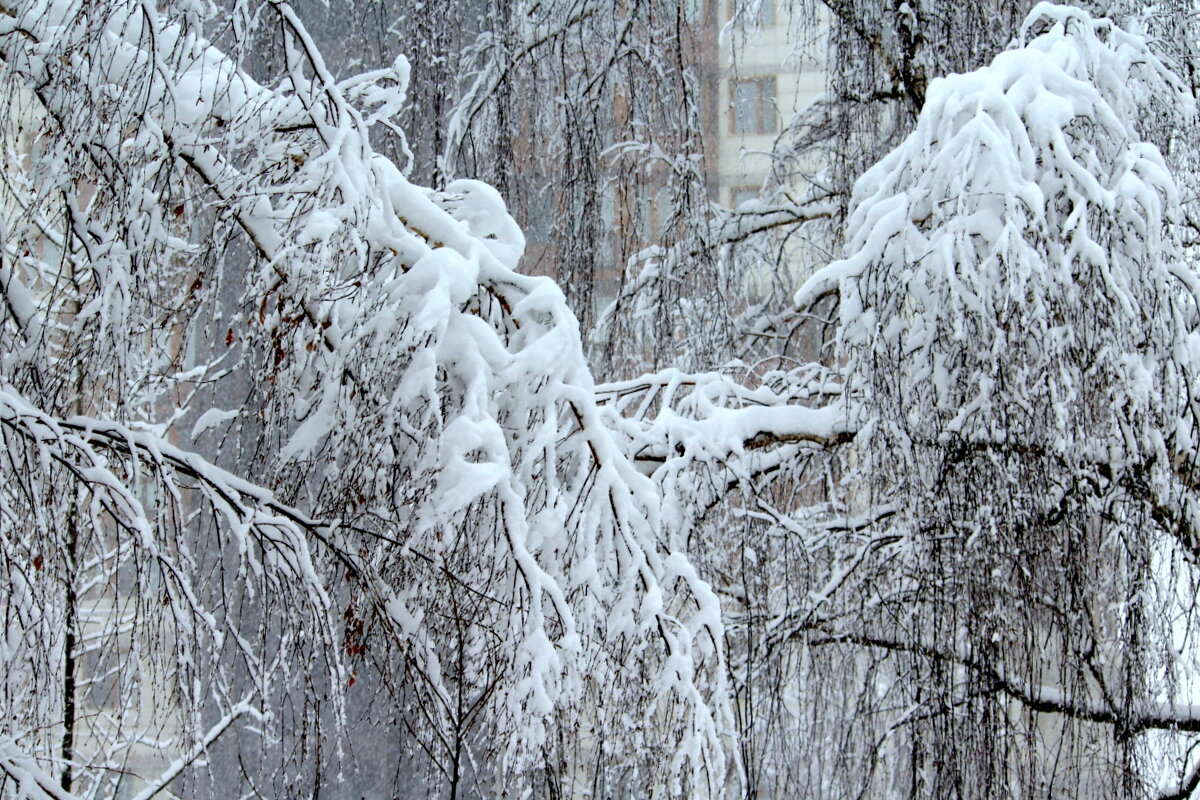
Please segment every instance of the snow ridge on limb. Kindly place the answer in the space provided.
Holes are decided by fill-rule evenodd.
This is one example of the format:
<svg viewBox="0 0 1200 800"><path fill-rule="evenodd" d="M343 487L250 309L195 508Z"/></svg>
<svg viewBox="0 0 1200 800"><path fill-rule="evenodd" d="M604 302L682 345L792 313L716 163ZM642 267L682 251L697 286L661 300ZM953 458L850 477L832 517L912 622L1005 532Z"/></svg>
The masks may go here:
<svg viewBox="0 0 1200 800"><path fill-rule="evenodd" d="M148 3L31 4L11 8L0 26L4 62L38 93L64 158L40 165L66 187L68 259L85 281L63 307L94 305L106 335L119 340L123 377L144 382L140 334L126 330L129 319L150 313L139 304L182 286L189 301L220 314L220 281L239 285L241 309L224 336L228 362L264 377L237 412L223 412L221 424L254 435L260 456L253 464L216 460L269 479L237 489L254 514L273 507L297 545L337 531L338 546L310 562L254 563L248 571L274 580L282 569L297 569L332 598L350 591L349 627L360 589L372 596L385 670L407 677L414 704L399 710L440 769L455 777L474 747L487 750L498 779L517 793L533 771L560 762L558 780L573 780L596 763L591 742L558 751L585 708L598 730L624 731L620 713L644 714L631 739L604 737L609 764L628 763L649 791L666 784L696 796L723 791L729 711L725 694L721 620L714 596L679 552L659 541L659 491L630 462L596 405L576 323L553 283L513 272L525 243L496 192L482 183L456 180L438 192L410 184L396 166L374 152L369 136L404 98L407 64L338 83L290 6L273 2L264 9L284 31L285 77L276 85L256 81L204 37L193 12L165 15ZM137 406L108 403L125 389L97 393L89 442L112 433L129 459L195 470L202 489L233 478L132 432L123 415L146 415L149 427L164 426L154 393ZM232 275L209 240L249 251L246 275ZM66 420L72 398L38 398L48 418ZM340 589L344 555L365 578L355 590ZM246 526L242 505L227 503L224 525ZM307 685L285 659L279 668L294 688ZM234 637L252 662L270 660L246 644L255 637ZM177 328L185 338L206 331L191 318ZM349 637L341 650L360 658L365 644ZM112 486L118 498L138 500L136 486ZM336 665L330 680L345 687L347 671ZM310 508L304 519L280 509ZM35 397L32 380L18 390Z"/></svg>
<svg viewBox="0 0 1200 800"><path fill-rule="evenodd" d="M59 780L43 771L36 759L23 752L10 741L0 741L0 770L6 778L16 784L16 797L32 800L76 800L76 795L66 791L61 787Z"/></svg>
<svg viewBox="0 0 1200 800"><path fill-rule="evenodd" d="M611 425L624 431L628 452L644 471L653 472L658 464L681 455L696 461L719 461L752 451L789 443L806 442L827 449L849 442L853 435L841 398L840 377L832 371L811 363L791 370L754 370L733 366L722 372L688 374L672 368L633 379L602 384L596 388L596 397L611 415Z"/></svg>

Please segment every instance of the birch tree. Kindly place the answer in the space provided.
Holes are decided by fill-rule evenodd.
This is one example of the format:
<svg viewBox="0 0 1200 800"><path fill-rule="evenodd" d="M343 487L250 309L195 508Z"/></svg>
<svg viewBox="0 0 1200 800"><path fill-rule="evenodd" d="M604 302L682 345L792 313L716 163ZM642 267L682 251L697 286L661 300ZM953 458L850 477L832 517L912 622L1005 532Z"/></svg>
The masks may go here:
<svg viewBox="0 0 1200 800"><path fill-rule="evenodd" d="M732 381L730 375L670 376L610 387L622 398L672 392L671 411L639 418L666 497L704 497L698 505L682 504L682 525L699 535L732 495L729 519L742 521L742 536L714 539L700 559L726 603L747 782L766 796L1036 797L1189 796L1199 783L1191 757L1194 593L1192 501L1195 270L1178 237L1184 217L1172 171L1187 164L1165 158L1194 125L1193 95L1145 41L1082 11L1042 4L1028 16L1016 45L979 71L929 82L914 132L855 183L844 258L818 271L796 294L799 310L836 303L835 350L826 362Z"/></svg>
<svg viewBox="0 0 1200 800"><path fill-rule="evenodd" d="M720 606L685 556L657 536L660 501L650 481L633 468L595 400L575 321L554 283L514 272L525 241L494 189L474 181L452 181L436 192L413 184L371 145L405 102L408 61L338 81L295 12L285 3L216 10L106 2L7 7L0 35L9 98L36 108L5 123L31 127L13 135L7 178L14 209L5 236L3 346L5 650L4 791L54 797L153 793L164 786L288 797L354 779L358 733L380 720L424 768L431 788L453 796L594 784L597 763L642 789L716 795L725 787L727 718ZM242 35L265 17L280 31L283 71L254 77L240 66ZM350 709L366 707L376 716L350 723ZM352 704L355 689L373 692L372 703Z"/></svg>

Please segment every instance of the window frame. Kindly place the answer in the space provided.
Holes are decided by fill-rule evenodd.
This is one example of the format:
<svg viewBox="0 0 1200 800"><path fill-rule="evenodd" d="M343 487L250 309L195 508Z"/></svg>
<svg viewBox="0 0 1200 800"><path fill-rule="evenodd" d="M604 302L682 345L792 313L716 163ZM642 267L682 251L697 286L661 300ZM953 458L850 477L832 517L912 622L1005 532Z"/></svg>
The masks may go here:
<svg viewBox="0 0 1200 800"><path fill-rule="evenodd" d="M730 78L729 133L736 135L770 135L778 132L777 83L777 75L764 75L748 78ZM742 129L740 122L742 118L739 109L739 88L753 86L755 90L753 101L753 123L746 129Z"/></svg>
<svg viewBox="0 0 1200 800"><path fill-rule="evenodd" d="M761 27L770 27L776 25L776 9L774 0L761 0L752 16L747 19L748 23ZM729 18L734 19L746 7L755 4L755 0L733 0Z"/></svg>

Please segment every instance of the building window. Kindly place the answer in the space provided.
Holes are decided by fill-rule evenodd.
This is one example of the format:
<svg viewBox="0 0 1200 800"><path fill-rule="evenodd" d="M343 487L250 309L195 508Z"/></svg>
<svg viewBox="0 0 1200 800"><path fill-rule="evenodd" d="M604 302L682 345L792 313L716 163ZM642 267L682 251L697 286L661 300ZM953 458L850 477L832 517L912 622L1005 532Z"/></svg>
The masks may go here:
<svg viewBox="0 0 1200 800"><path fill-rule="evenodd" d="M767 134L776 132L776 78L768 77L734 82L733 88L731 129L733 133L746 134Z"/></svg>
<svg viewBox="0 0 1200 800"><path fill-rule="evenodd" d="M774 25L776 20L774 0L737 0L735 14L743 19L739 20L742 24L758 26L769 26Z"/></svg>
<svg viewBox="0 0 1200 800"><path fill-rule="evenodd" d="M738 187L731 190L732 209L737 210L741 210L743 205L759 200L759 189L751 187Z"/></svg>
<svg viewBox="0 0 1200 800"><path fill-rule="evenodd" d="M774 4L774 0L762 0L759 9L759 21L761 25L766 26L774 25L776 21Z"/></svg>

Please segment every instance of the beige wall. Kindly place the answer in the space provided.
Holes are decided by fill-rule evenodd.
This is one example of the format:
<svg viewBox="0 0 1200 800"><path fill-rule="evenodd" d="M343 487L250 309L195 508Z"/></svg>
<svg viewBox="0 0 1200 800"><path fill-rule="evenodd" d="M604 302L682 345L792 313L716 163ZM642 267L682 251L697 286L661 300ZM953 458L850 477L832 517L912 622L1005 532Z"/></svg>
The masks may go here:
<svg viewBox="0 0 1200 800"><path fill-rule="evenodd" d="M780 130L797 113L802 110L824 89L823 40L819 34L807 33L805 41L799 39L790 14L779 6L779 0L763 0L764 4L775 2L772 24L742 33L726 28L722 33L719 57L723 66L718 90L717 163L720 203L733 206L737 190L760 187L768 174L771 161L767 154L773 149ZM775 79L775 120L768 133L736 133L733 123L733 87L736 80ZM709 0L720 4L719 19L725 25L733 18L735 0Z"/></svg>

